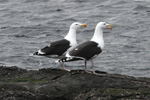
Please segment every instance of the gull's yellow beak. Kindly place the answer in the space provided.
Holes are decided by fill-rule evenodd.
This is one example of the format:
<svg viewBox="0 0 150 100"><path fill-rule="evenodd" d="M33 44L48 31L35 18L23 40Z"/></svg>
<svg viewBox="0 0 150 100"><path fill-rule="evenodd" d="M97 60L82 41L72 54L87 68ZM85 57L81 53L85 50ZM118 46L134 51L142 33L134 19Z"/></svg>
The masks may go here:
<svg viewBox="0 0 150 100"><path fill-rule="evenodd" d="M109 26L113 26L113 24L109 24Z"/></svg>
<svg viewBox="0 0 150 100"><path fill-rule="evenodd" d="M111 30L112 30L113 24L109 24L109 25L105 27L107 28ZM110 26L112 27L109 27Z"/></svg>
<svg viewBox="0 0 150 100"><path fill-rule="evenodd" d="M86 27L86 24L81 24L83 25L79 25L82 27Z"/></svg>

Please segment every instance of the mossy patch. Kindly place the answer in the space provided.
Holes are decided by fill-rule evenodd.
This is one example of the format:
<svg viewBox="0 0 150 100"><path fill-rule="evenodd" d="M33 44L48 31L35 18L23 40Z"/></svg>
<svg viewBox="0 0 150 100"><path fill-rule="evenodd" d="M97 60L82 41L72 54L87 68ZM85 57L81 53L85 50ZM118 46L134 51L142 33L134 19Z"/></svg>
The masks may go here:
<svg viewBox="0 0 150 100"><path fill-rule="evenodd" d="M135 94L137 94L141 93L135 90L129 89L119 89L113 88L109 88L107 89L103 89L99 91L99 94L104 95L111 95L118 96L129 95L133 94L131 95Z"/></svg>
<svg viewBox="0 0 150 100"><path fill-rule="evenodd" d="M41 80L36 79L32 78L17 78L10 81L13 82L33 82L34 83L43 81L45 81L41 79Z"/></svg>
<svg viewBox="0 0 150 100"><path fill-rule="evenodd" d="M118 99L119 100L119 98L125 98L123 100L126 98L127 100L127 98L131 98L131 100L133 99L137 99L138 98L143 99L143 98L148 96L149 98L149 94L150 95L148 91L147 92L145 91L147 93L143 93L142 91L131 89L124 89L110 88L103 88L101 89L94 89L87 93L87 96L88 94L90 98L97 97L102 97L114 99Z"/></svg>

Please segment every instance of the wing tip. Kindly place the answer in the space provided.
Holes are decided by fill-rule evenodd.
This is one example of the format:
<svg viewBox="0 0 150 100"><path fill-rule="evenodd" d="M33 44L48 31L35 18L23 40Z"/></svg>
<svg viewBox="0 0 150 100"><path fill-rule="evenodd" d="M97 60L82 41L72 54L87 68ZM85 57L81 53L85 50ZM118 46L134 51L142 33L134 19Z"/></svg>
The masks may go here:
<svg viewBox="0 0 150 100"><path fill-rule="evenodd" d="M55 62L57 63L60 62L66 62L71 60L73 58L71 57L64 57L64 58L56 60Z"/></svg>
<svg viewBox="0 0 150 100"><path fill-rule="evenodd" d="M65 57L61 59L56 60L55 62L58 62L56 63L61 62L66 62L79 60L87 60L84 58L80 57L76 57L70 56L72 57Z"/></svg>
<svg viewBox="0 0 150 100"><path fill-rule="evenodd" d="M34 54L32 53L28 54L31 56L34 56Z"/></svg>
<svg viewBox="0 0 150 100"><path fill-rule="evenodd" d="M28 54L31 56L38 56L40 54L37 52L33 53Z"/></svg>

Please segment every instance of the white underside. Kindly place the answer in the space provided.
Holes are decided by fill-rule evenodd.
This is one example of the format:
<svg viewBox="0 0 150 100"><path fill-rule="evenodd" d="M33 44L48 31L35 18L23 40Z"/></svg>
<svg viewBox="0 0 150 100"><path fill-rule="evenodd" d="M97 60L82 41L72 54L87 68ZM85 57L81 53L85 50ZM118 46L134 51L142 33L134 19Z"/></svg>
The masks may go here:
<svg viewBox="0 0 150 100"><path fill-rule="evenodd" d="M45 54L45 53L40 50L38 50L38 54L42 54L40 55Z"/></svg>

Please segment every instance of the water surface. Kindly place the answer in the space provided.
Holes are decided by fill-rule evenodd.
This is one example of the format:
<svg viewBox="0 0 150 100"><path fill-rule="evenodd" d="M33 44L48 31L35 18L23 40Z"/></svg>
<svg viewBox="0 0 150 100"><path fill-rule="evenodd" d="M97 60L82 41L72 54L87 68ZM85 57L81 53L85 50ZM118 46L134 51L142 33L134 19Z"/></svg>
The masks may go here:
<svg viewBox="0 0 150 100"><path fill-rule="evenodd" d="M0 65L5 65L10 66L15 65L27 69L52 68L59 68L59 64L55 63L55 59L50 59L43 57L32 57L28 55L47 45L51 42L60 39L66 35L69 29L69 26L74 22L78 21L87 24L87 28L83 28L78 31L77 38L78 43L81 43L85 41L90 40L93 34L96 24L101 21L105 21L109 23L114 24L113 30L104 29L105 47L102 54L97 57L94 61L97 70L105 71L109 73L113 73L129 75L139 77L150 77L150 39L150 5L149 0L99 0L57 0L59 1L53 0L0 0L0 50ZM84 62L72 62L70 63L66 63L66 66L71 69L84 69ZM89 69L90 67L90 63L88 63Z"/></svg>

